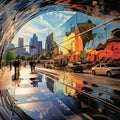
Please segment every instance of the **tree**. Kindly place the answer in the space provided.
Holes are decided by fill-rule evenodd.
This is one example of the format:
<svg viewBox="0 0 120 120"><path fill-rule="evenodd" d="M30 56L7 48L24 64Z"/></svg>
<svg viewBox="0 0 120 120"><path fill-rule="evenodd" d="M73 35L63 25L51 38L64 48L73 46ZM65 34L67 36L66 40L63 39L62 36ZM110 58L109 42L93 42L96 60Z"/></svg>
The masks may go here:
<svg viewBox="0 0 120 120"><path fill-rule="evenodd" d="M10 61L14 61L16 57L16 54L12 51L9 50L5 52L2 57L2 61L3 63L7 63L7 65Z"/></svg>
<svg viewBox="0 0 120 120"><path fill-rule="evenodd" d="M8 62L14 60L15 60L16 56L16 54L12 51L8 50L3 56L3 60L7 60L5 61Z"/></svg>
<svg viewBox="0 0 120 120"><path fill-rule="evenodd" d="M22 56L20 56L21 61L22 60L26 60L26 58L23 54Z"/></svg>

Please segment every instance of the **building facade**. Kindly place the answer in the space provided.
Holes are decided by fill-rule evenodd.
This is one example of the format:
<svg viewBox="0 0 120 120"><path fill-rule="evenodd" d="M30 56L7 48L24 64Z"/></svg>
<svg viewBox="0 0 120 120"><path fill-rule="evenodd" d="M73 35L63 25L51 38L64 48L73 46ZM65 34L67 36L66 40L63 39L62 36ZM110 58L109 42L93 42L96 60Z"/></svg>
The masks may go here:
<svg viewBox="0 0 120 120"><path fill-rule="evenodd" d="M42 41L38 41L37 48L38 53L39 55L42 51Z"/></svg>
<svg viewBox="0 0 120 120"><path fill-rule="evenodd" d="M24 38L18 38L18 48L16 48L16 54L21 55L25 55L26 53L26 48L24 48Z"/></svg>
<svg viewBox="0 0 120 120"><path fill-rule="evenodd" d="M34 35L33 33L33 36L30 41L30 46L35 46L35 48L30 47L29 49L30 55L36 55L38 52L37 48L38 44L38 38L35 33Z"/></svg>
<svg viewBox="0 0 120 120"><path fill-rule="evenodd" d="M46 37L45 48L45 52L48 52L46 53L51 52L53 45L54 47L53 42L53 33L52 33Z"/></svg>
<svg viewBox="0 0 120 120"><path fill-rule="evenodd" d="M38 38L36 34L33 34L33 36L30 41L29 45L32 46L34 46L29 48L30 55L40 55L40 54L42 51L43 50L42 45L42 41L38 41Z"/></svg>

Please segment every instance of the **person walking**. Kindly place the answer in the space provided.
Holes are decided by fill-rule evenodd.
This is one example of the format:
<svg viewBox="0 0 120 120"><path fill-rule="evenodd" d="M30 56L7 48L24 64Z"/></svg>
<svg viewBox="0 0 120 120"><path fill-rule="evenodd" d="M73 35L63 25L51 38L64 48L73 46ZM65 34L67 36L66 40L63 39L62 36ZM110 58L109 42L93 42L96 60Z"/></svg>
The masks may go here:
<svg viewBox="0 0 120 120"><path fill-rule="evenodd" d="M33 63L32 59L29 63L31 71L32 74L33 71Z"/></svg>
<svg viewBox="0 0 120 120"><path fill-rule="evenodd" d="M37 62L33 61L33 70L35 73L35 69L36 63Z"/></svg>
<svg viewBox="0 0 120 120"><path fill-rule="evenodd" d="M10 66L10 70L12 70L12 64L11 60L9 64Z"/></svg>
<svg viewBox="0 0 120 120"><path fill-rule="evenodd" d="M14 68L14 79L12 80L16 80L19 79L20 71L20 63L21 65L20 60L15 60L13 64Z"/></svg>

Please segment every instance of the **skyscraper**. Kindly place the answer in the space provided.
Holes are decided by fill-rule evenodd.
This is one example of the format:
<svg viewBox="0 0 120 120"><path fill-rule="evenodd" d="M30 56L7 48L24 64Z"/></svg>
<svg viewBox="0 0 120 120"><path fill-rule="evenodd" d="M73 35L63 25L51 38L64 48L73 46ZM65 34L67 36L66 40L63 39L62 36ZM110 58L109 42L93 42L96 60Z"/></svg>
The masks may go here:
<svg viewBox="0 0 120 120"><path fill-rule="evenodd" d="M51 50L52 45L53 47L53 33L52 33L46 37L45 47L45 51L48 52L52 51Z"/></svg>
<svg viewBox="0 0 120 120"><path fill-rule="evenodd" d="M38 55L41 51L42 53L42 41L38 41L37 50L38 48Z"/></svg>
<svg viewBox="0 0 120 120"><path fill-rule="evenodd" d="M31 55L34 55L38 53L37 47L38 45L38 38L35 33L34 35L33 33L33 36L30 41L30 46L35 46L37 48L30 48L29 51Z"/></svg>
<svg viewBox="0 0 120 120"><path fill-rule="evenodd" d="M42 51L42 41L38 41L38 36L37 38L36 34L33 34L33 36L30 40L30 44L28 45L33 46L34 46L34 48L30 47L29 50L30 54L33 55L39 55Z"/></svg>
<svg viewBox="0 0 120 120"><path fill-rule="evenodd" d="M24 43L23 44L24 39L22 38L18 38L18 47L23 47Z"/></svg>
<svg viewBox="0 0 120 120"><path fill-rule="evenodd" d="M24 38L18 38L18 48L16 50L16 54L23 55L26 53L26 49L24 47Z"/></svg>

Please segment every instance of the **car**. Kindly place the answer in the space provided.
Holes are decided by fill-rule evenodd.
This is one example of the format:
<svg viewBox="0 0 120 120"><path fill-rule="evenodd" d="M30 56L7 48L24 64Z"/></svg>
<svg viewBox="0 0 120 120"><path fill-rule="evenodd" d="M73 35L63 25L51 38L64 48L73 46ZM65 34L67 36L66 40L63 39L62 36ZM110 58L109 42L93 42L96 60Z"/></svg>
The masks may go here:
<svg viewBox="0 0 120 120"><path fill-rule="evenodd" d="M54 67L54 61L52 60L48 60L50 61L46 61L44 65L45 68L49 68L53 69Z"/></svg>
<svg viewBox="0 0 120 120"><path fill-rule="evenodd" d="M45 68L49 68L50 64L50 62L46 61L48 62L45 62L44 66Z"/></svg>
<svg viewBox="0 0 120 120"><path fill-rule="evenodd" d="M106 75L109 77L115 75L120 75L120 66L119 68L116 64L110 63L100 63L98 64L92 68L92 74L95 75L97 74Z"/></svg>
<svg viewBox="0 0 120 120"><path fill-rule="evenodd" d="M83 72L83 68L79 62L71 62L70 64L69 62L65 69L66 71L75 72L81 72L82 73Z"/></svg>

